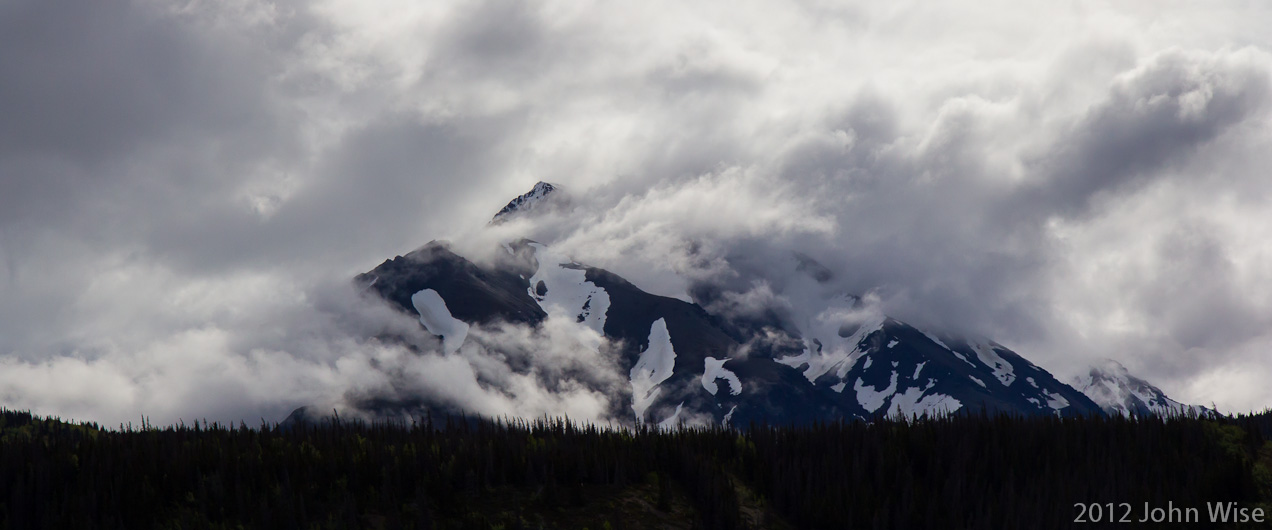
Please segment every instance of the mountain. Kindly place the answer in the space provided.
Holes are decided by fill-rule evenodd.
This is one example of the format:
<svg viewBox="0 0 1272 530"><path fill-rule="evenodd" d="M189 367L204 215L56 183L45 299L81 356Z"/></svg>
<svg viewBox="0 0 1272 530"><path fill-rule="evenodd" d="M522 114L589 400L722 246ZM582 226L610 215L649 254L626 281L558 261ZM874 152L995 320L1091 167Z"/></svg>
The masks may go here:
<svg viewBox="0 0 1272 530"><path fill-rule="evenodd" d="M530 191L513 199L498 212L494 216L490 222L492 225L502 223L518 216L564 203L566 199L559 186L540 181L534 185Z"/></svg>
<svg viewBox="0 0 1272 530"><path fill-rule="evenodd" d="M1088 397L1011 350L992 341L940 336L876 312L855 295L841 294L806 303L795 310L757 320L709 313L703 305L648 293L612 272L578 263L537 242L525 240L505 244L498 260L480 266L437 242L384 262L355 280L395 308L418 319L429 332L440 337L446 354L463 346L471 326L501 323L540 326L549 318L564 319L602 334L626 385L613 396L613 417L667 425L682 420L740 425L753 421L800 424L841 419L952 413L1054 414L1064 416L1100 415L1102 409ZM528 193L512 201L492 219L493 223L540 208L557 188L541 182ZM808 276L809 281L825 282L831 272L807 256L796 255L791 274Z"/></svg>
<svg viewBox="0 0 1272 530"><path fill-rule="evenodd" d="M1099 364L1090 367L1088 373L1074 378L1073 385L1101 407L1109 415L1138 416L1212 415L1214 410L1201 406L1184 404L1168 398L1163 391L1144 380L1134 376L1121 364L1111 359L1107 359Z"/></svg>

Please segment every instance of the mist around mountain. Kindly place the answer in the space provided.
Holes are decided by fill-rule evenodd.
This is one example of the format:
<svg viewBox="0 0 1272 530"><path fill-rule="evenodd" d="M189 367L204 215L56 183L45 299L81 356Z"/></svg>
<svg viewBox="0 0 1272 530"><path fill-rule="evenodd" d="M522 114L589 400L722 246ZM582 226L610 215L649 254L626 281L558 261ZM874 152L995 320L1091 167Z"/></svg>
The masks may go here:
<svg viewBox="0 0 1272 530"><path fill-rule="evenodd" d="M1108 414L1165 415L1206 413L1206 409L1182 405L1124 370L1096 370L1072 387L1018 353L989 339L921 329L883 314L869 294L842 293L828 287L832 277L850 272L831 270L807 255L791 252L785 266L786 284L805 284L813 294L795 302L767 300L743 309L733 293L711 288L711 281L701 281L681 298L654 295L612 272L577 262L546 244L523 238L498 243L498 248L471 260L455 252L451 243L435 241L407 254L389 259L353 280L363 294L417 320L434 342L421 343L390 334L378 338L424 354L472 365L477 383L490 392L517 395L529 387L550 395L587 395L597 419L629 425L745 425L751 422L807 424L811 422L889 417L898 419L976 413L1073 417ZM482 402L440 395L401 374L392 374L389 383L346 396L344 407L370 418L409 418L427 411L482 412ZM561 187L541 182L494 214L491 227L569 207L571 201ZM293 414L292 420L317 419L326 414L307 407Z"/></svg>

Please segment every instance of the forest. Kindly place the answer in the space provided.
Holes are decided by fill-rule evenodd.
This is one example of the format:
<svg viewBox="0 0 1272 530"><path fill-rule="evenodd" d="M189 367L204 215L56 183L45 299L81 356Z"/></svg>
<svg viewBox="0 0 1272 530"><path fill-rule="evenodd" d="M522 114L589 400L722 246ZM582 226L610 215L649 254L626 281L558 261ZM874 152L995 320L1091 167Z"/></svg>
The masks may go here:
<svg viewBox="0 0 1272 530"><path fill-rule="evenodd" d="M1272 417L1270 413L1218 418L1063 418L967 415L909 420L854 421L796 426L750 425L743 428L612 428L547 418L535 421L425 416L407 424L333 420L319 424L236 426L201 422L160 427L146 423L109 428L6 410L0 413L0 528L155 529L601 529L672 528L695 529L967 528L972 529L1105 527L1113 510L1104 510L1105 524L1078 523L1079 504L1135 508L1131 526L1158 528L1161 524L1139 523L1141 506L1197 506L1218 500L1269 513L1272 501ZM1266 528L1255 522L1176 525L1182 527Z"/></svg>

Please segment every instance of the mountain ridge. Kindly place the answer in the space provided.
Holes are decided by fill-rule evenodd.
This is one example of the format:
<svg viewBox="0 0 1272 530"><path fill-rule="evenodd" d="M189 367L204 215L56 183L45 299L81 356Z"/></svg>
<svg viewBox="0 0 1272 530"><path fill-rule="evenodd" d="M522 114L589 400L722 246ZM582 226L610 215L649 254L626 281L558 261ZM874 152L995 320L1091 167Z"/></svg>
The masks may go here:
<svg viewBox="0 0 1272 530"><path fill-rule="evenodd" d="M619 369L631 384L616 401L631 405L631 412L621 405L612 412L633 421L659 423L692 417L716 422L783 421L802 423L882 415L907 416L981 410L1023 415L1040 414L1078 415L1099 414L1098 407L1081 394L1002 345L941 338L880 314L870 322L828 324L821 335L768 326L769 342L741 341L746 332L730 328L726 318L711 314L695 303L649 294L614 273L567 260L543 245L527 241L505 246L513 272L480 267L449 251L413 251L412 257L389 260L360 278L377 294L405 313L425 316L410 300L421 291L432 289L455 310L449 317L478 324L508 319L533 326L552 316L593 327L618 346ZM830 300L822 315L853 306L858 299L848 296ZM509 299L527 307L519 312L500 304ZM424 272L405 274L397 270L405 264ZM670 363L649 351L670 351ZM539 305L540 311L529 310L528 299ZM504 278L506 282L478 281L487 278ZM423 249L436 249L439 244L431 243Z"/></svg>
<svg viewBox="0 0 1272 530"><path fill-rule="evenodd" d="M398 311L418 318L422 327L439 338L444 355L463 355L470 326L511 325L538 328L551 318L594 332L600 341L591 355L612 360L620 386L593 389L610 397L609 416L621 422L669 425L680 422L742 425L753 421L804 424L808 422L986 412L1019 415L1089 416L1120 413L1101 393L1093 396L1063 382L1011 349L989 340L935 334L890 317L850 293L800 301L799 318L773 313L766 317L742 318L713 313L695 302L651 294L613 272L574 261L546 245L527 239L502 244L493 261L475 264L436 240L355 277L356 282ZM490 220L495 225L517 216L539 213L563 196L555 185L540 181L528 192L512 200ZM807 255L794 253L791 273L822 285L836 274ZM402 408L437 406L411 397L361 403L374 414L399 415ZM1183 407L1149 385L1144 410L1151 412Z"/></svg>

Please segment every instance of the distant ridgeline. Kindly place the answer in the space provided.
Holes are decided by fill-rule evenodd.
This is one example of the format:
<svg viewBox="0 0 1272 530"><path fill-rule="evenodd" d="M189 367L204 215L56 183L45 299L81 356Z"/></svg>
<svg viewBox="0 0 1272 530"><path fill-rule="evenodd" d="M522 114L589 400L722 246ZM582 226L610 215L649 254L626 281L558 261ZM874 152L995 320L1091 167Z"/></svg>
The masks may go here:
<svg viewBox="0 0 1272 530"><path fill-rule="evenodd" d="M976 414L934 420L814 423L804 427L753 426L744 431L722 429L667 430L648 427L611 430L556 421L497 423L473 418L435 417L407 425L331 422L254 428L212 425L107 430L3 410L0 414L0 528L260 528L540 529L951 528L1078 528L1076 503L1126 503L1134 508L1168 506L1198 508L1208 522L1207 503L1233 503L1245 513L1268 509L1272 493L1272 444L1266 440L1267 413L1240 418L998 417ZM1201 524L1196 527L1239 527L1229 524Z"/></svg>

